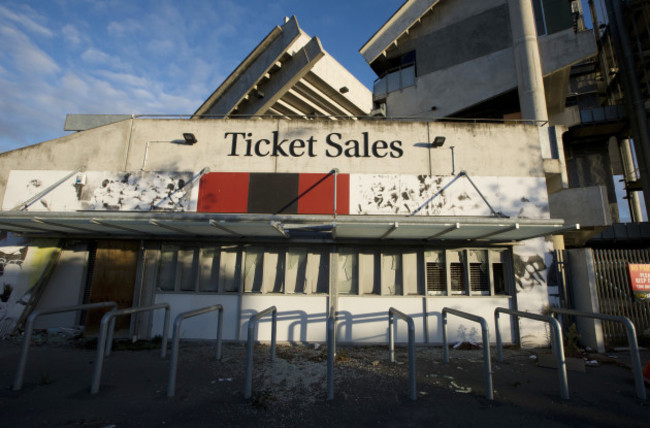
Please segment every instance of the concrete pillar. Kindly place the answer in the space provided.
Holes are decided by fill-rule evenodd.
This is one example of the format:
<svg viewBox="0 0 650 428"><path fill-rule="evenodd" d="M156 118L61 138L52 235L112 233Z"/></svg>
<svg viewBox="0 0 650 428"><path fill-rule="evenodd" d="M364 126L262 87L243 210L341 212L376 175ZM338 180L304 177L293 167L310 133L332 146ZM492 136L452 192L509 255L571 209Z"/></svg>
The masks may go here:
<svg viewBox="0 0 650 428"><path fill-rule="evenodd" d="M518 89L521 112L524 120L548 121L548 116L545 95L541 62L537 40L534 14L531 0L508 0L515 61L518 83Z"/></svg>

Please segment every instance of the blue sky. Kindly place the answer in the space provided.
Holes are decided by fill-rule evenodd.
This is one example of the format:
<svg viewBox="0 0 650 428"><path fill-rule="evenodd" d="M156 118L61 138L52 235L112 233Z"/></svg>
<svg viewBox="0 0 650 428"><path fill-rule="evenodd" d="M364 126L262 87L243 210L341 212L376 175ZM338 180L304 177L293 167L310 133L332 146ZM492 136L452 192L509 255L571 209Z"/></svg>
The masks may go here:
<svg viewBox="0 0 650 428"><path fill-rule="evenodd" d="M62 136L65 114L72 113L142 114L192 114L265 36L287 16L295 15L306 34L320 37L325 49L364 84L370 88L376 76L357 51L402 4L404 0L75 0L0 0L0 153Z"/></svg>
<svg viewBox="0 0 650 428"><path fill-rule="evenodd" d="M0 5L0 153L62 136L66 113L155 114L192 114L265 36L287 16L295 15L306 34L320 37L325 49L369 88L376 76L357 51L401 5L404 0L272 0L1 0Z"/></svg>

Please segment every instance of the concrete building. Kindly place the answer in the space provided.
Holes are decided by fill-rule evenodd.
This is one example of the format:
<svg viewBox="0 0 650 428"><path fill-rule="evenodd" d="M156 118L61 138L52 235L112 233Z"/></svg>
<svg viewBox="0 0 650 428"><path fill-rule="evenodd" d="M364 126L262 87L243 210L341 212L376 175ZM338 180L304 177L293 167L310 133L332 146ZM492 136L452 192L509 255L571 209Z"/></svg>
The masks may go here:
<svg viewBox="0 0 650 428"><path fill-rule="evenodd" d="M540 122L474 123L426 120L376 119L381 106L372 107L370 94L325 52L317 39L304 35L294 17L272 31L205 103L186 120L138 117L71 117L66 128L81 132L0 155L1 247L5 258L2 332L13 330L29 309L114 299L123 307L169 302L174 314L215 303L224 304L226 340L242 340L249 316L273 304L279 311L278 339L296 342L324 342L327 315L336 314L339 343L386 343L387 308L395 307L415 318L418 343L441 343L440 312L446 305L490 318L498 306L542 313L553 300L547 282L552 261L553 236L578 227L553 216L549 208L549 186L560 185L565 175L553 131ZM436 12L446 11L445 25L462 21L457 5L483 18L510 19L503 2L426 2L411 0L361 50L374 68L410 42L422 68L415 76L419 94L412 102L421 106L426 95L436 94L434 55L417 55L418 50L446 37ZM505 340L531 345L547 344L548 336L543 324L521 321L504 328ZM162 332L162 318L158 315L134 317L118 327L124 336L150 337ZM480 332L461 320L451 320L450 340L479 341ZM65 314L45 319L42 325L81 324L91 332L99 319ZM399 101L411 87L390 91L391 74L386 77L386 115L408 103ZM213 338L215 324L188 320L184 337ZM508 34L501 34L502 46L474 64L515 58ZM521 85L519 72L502 69L504 92ZM457 112L460 105L447 94L434 103L442 111ZM553 73L581 59L554 58ZM565 37L583 48L582 38L569 31L546 37ZM270 324L260 325L259 340L270 338ZM407 66L399 69L400 85L408 79ZM477 94L475 104L499 95ZM406 329L399 331L398 340L405 341ZM525 100L539 103L539 93Z"/></svg>

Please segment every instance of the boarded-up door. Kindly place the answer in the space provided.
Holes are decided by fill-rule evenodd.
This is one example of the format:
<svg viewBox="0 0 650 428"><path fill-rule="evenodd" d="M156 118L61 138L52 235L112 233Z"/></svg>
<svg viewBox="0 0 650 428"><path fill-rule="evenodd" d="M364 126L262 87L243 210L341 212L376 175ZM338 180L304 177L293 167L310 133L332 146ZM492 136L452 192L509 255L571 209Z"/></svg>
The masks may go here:
<svg viewBox="0 0 650 428"><path fill-rule="evenodd" d="M132 307L136 277L138 256L138 241L98 241L92 271L88 303L115 301L119 309ZM87 314L85 329L87 334L94 334L98 333L101 318L106 311L93 311ZM116 319L115 330L117 334L119 332L128 334L130 323L130 316L121 316Z"/></svg>

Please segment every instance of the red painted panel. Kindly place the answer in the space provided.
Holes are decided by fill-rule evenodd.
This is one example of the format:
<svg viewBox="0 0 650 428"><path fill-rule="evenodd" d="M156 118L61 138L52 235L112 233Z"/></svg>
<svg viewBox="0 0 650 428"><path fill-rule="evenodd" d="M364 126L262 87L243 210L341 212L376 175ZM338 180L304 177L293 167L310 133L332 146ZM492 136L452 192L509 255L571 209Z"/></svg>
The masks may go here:
<svg viewBox="0 0 650 428"><path fill-rule="evenodd" d="M249 173L209 173L202 176L200 180L198 201L197 206L197 212L236 213L246 213L248 205Z"/></svg>
<svg viewBox="0 0 650 428"><path fill-rule="evenodd" d="M333 214L334 175L324 174L309 174L305 173L299 175L299 194L301 196L298 202L298 214ZM337 174L337 214L349 214L349 174Z"/></svg>

